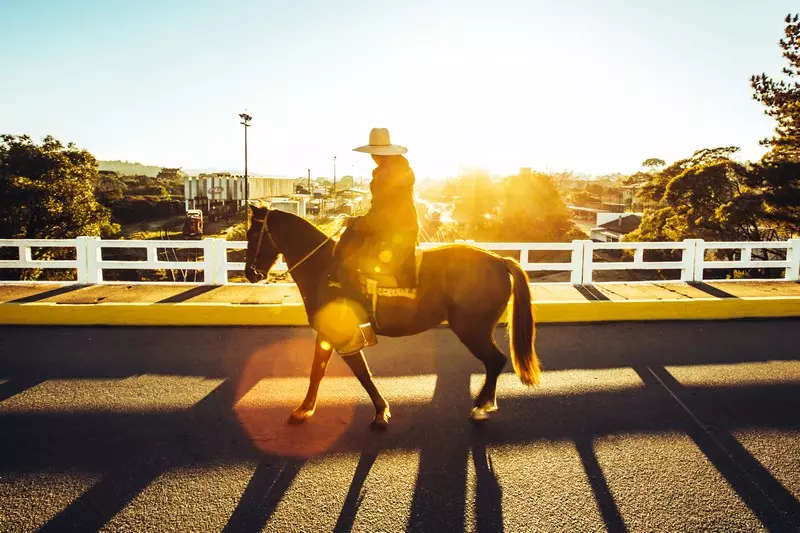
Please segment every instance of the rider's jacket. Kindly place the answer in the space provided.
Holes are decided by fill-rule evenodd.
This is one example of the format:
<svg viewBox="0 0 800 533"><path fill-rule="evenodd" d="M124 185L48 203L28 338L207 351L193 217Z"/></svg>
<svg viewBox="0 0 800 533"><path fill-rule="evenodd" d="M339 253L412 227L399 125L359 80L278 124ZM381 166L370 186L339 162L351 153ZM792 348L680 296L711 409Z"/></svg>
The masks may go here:
<svg viewBox="0 0 800 533"><path fill-rule="evenodd" d="M414 251L417 243L418 223L413 190L415 177L405 157L398 155L386 157L374 171L370 187L372 194L371 207L365 215L356 218L350 225L352 232L362 237L363 247L358 251L358 255L365 254L374 261L378 258L389 271L399 267L402 272L410 269L413 276Z"/></svg>
<svg viewBox="0 0 800 533"><path fill-rule="evenodd" d="M414 203L413 192L415 177L406 158L400 155L385 157L385 162L374 169L370 188L372 195L371 207L365 215L357 218L351 226L354 231L361 233L376 233L409 232L415 235L418 230L418 224L417 215Z"/></svg>

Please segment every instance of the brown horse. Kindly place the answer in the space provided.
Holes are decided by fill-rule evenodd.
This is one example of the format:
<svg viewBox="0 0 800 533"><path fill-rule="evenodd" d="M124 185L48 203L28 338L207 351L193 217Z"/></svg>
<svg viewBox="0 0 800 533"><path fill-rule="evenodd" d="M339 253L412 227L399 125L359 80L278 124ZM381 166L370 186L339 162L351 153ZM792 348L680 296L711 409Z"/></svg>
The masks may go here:
<svg viewBox="0 0 800 533"><path fill-rule="evenodd" d="M508 358L495 344L493 333L513 293L513 310L508 319L512 365L521 382L528 385L538 384L540 376L539 364L534 348L534 323L527 275L516 261L468 245L456 244L425 250L422 255L416 297L412 298L378 297L378 335L400 337L420 333L446 322L466 347L485 365L486 379L470 415L473 420L486 420L490 412L497 410L496 395L497 379ZM333 350L324 330L327 301L322 290L333 259L334 242L305 219L286 212L251 205L252 223L247 235L246 276L250 282L261 281L282 254L301 293L309 320L318 333L308 392L302 404L292 412L289 422L301 423L313 415L316 408L318 389ZM388 404L376 388L362 351L343 357L372 400L377 413L370 427L385 428L391 415Z"/></svg>

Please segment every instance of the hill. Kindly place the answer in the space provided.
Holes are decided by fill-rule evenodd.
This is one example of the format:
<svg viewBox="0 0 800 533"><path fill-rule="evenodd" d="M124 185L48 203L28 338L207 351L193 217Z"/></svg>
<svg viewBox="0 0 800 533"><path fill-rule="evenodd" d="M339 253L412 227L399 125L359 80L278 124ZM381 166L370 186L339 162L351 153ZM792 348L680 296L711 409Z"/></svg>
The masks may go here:
<svg viewBox="0 0 800 533"><path fill-rule="evenodd" d="M121 175L143 175L151 177L156 177L162 167L158 166L145 165L137 162L119 161L120 160L108 161L98 161L100 171L111 171L116 172Z"/></svg>

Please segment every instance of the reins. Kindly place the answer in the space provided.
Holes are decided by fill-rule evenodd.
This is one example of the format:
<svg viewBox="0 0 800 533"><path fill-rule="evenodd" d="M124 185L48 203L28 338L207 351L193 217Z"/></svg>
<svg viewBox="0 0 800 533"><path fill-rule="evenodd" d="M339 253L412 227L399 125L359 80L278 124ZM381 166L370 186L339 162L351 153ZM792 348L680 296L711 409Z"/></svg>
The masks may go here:
<svg viewBox="0 0 800 533"><path fill-rule="evenodd" d="M266 234L275 249L279 251L279 249L272 236L269 230L267 220L269 215L269 211L263 219L251 219L251 222L260 222L262 226L257 244L255 255L253 257L253 262L254 266L259 255L264 234ZM337 235L344 228L340 228L302 258L293 266L287 270L286 274L289 274L311 257L320 249Z"/></svg>

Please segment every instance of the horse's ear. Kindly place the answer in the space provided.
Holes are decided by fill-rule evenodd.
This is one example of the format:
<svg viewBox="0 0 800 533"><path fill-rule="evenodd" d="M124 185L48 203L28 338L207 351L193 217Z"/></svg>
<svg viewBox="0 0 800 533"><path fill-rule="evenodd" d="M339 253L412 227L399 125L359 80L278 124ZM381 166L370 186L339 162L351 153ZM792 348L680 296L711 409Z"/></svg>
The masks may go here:
<svg viewBox="0 0 800 533"><path fill-rule="evenodd" d="M248 203L252 214L257 215L265 213L268 209L268 205L265 205L262 201L258 200L250 200Z"/></svg>

